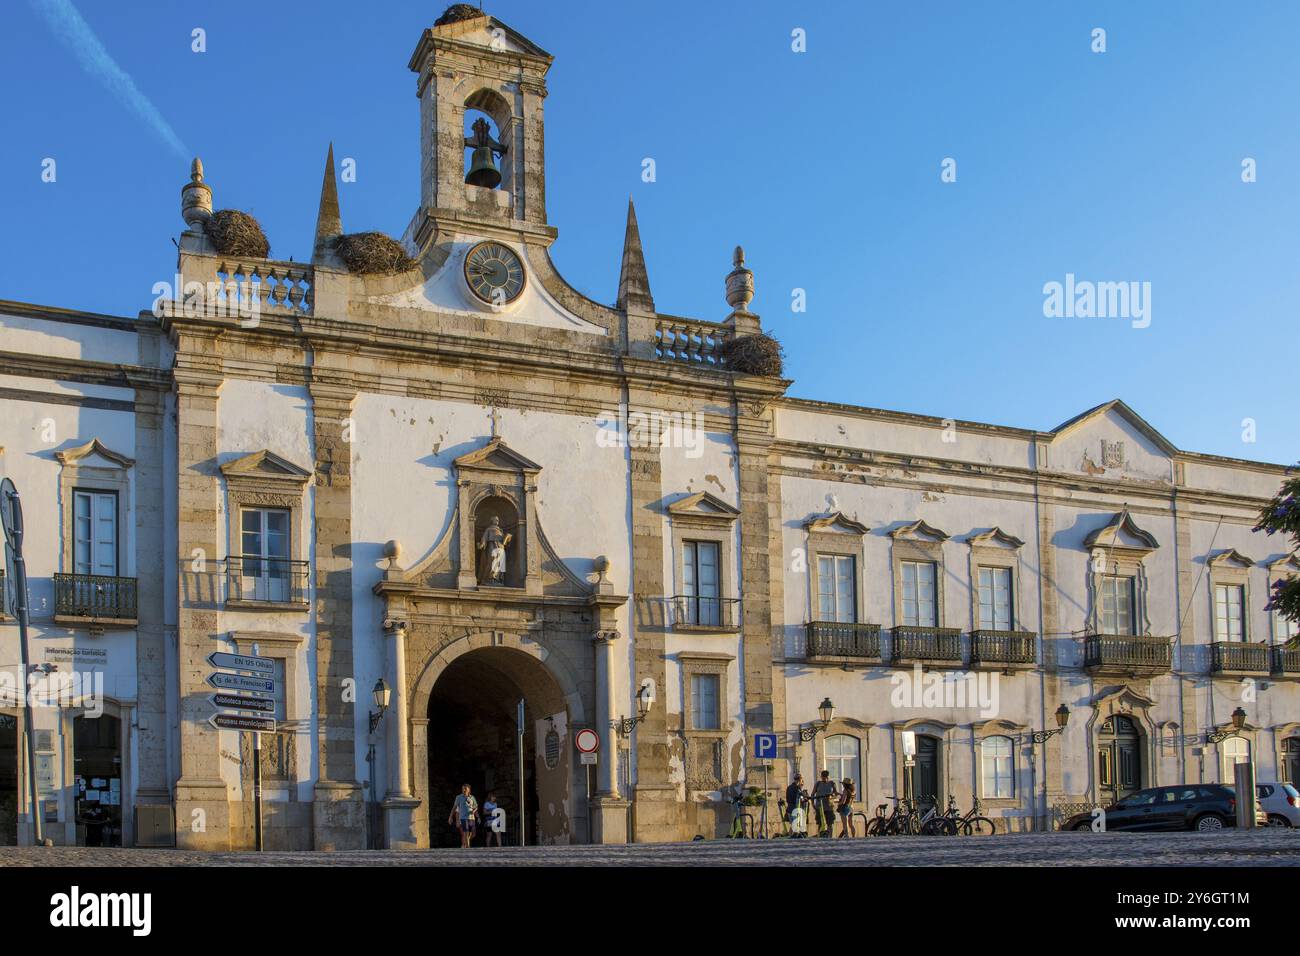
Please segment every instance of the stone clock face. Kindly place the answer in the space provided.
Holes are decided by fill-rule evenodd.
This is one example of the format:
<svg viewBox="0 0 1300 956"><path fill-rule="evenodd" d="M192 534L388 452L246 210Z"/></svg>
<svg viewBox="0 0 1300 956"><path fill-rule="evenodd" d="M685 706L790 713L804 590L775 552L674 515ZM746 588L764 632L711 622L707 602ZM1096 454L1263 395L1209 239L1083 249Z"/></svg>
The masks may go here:
<svg viewBox="0 0 1300 956"><path fill-rule="evenodd" d="M519 258L512 250L498 242L486 241L473 246L466 255L464 268L467 284L476 297L489 305L499 305L515 301L522 292L526 281L525 273Z"/></svg>

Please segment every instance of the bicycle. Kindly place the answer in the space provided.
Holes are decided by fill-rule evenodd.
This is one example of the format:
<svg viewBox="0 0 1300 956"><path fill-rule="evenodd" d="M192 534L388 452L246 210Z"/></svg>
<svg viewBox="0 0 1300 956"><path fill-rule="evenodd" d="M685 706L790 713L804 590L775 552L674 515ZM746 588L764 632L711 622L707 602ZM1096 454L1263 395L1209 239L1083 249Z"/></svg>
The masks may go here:
<svg viewBox="0 0 1300 956"><path fill-rule="evenodd" d="M887 804L877 804L875 817L867 829L867 836L882 836L895 835L906 832L905 822L911 811L909 802L904 798L891 798L895 805L890 815L886 816Z"/></svg>
<svg viewBox="0 0 1300 956"><path fill-rule="evenodd" d="M911 815L908 819L909 832L913 835L950 835L955 834L955 830L950 834L951 822L948 818L938 812L938 801L936 797L923 797L919 802L920 806L926 808Z"/></svg>
<svg viewBox="0 0 1300 956"><path fill-rule="evenodd" d="M964 816L960 815L954 798L950 796L945 817L953 825L952 834L987 836L992 835L997 831L992 820L979 814L981 803L978 798L973 798L973 806Z"/></svg>
<svg viewBox="0 0 1300 956"><path fill-rule="evenodd" d="M744 810L744 798L743 794L733 799L733 818L728 836L732 839L753 839L755 830L754 818L752 814Z"/></svg>

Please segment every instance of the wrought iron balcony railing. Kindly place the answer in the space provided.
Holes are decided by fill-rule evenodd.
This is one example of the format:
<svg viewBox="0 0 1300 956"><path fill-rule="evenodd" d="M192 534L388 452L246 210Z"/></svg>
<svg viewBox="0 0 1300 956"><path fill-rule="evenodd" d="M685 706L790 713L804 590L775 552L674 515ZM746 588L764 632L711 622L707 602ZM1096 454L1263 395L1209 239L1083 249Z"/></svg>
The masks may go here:
<svg viewBox="0 0 1300 956"><path fill-rule="evenodd" d="M971 666L1031 666L1036 662L1035 645L1035 634L1031 632L981 629L971 632Z"/></svg>
<svg viewBox="0 0 1300 956"><path fill-rule="evenodd" d="M137 579L117 576L82 574L57 574L53 575L55 597L55 620L71 623L90 623L111 622L121 624L134 624L138 618L138 598Z"/></svg>
<svg viewBox="0 0 1300 956"><path fill-rule="evenodd" d="M1146 674L1164 673L1170 671L1172 654L1170 638L1161 636L1100 634L1090 634L1085 637L1085 668L1095 673Z"/></svg>
<svg viewBox="0 0 1300 956"><path fill-rule="evenodd" d="M731 598L706 597L690 595L680 595L672 598L675 627L699 629L720 628L728 629L737 627L739 599Z"/></svg>
<svg viewBox="0 0 1300 956"><path fill-rule="evenodd" d="M891 662L918 661L924 663L960 664L962 660L960 633L959 629L904 625L892 628Z"/></svg>
<svg viewBox="0 0 1300 956"><path fill-rule="evenodd" d="M1300 678L1300 648L1289 648L1283 645L1276 645L1271 648L1271 673L1277 677Z"/></svg>
<svg viewBox="0 0 1300 956"><path fill-rule="evenodd" d="M879 662L881 658L880 628L878 624L814 621L806 623L806 658L811 659L853 659Z"/></svg>
<svg viewBox="0 0 1300 956"><path fill-rule="evenodd" d="M296 606L305 606L307 602L309 562L248 556L238 557L227 557L227 603L234 602Z"/></svg>
<svg viewBox="0 0 1300 956"><path fill-rule="evenodd" d="M1237 642L1216 642L1211 645L1211 673L1236 675L1245 674L1267 675L1270 671L1270 663L1269 647L1264 644L1256 644Z"/></svg>

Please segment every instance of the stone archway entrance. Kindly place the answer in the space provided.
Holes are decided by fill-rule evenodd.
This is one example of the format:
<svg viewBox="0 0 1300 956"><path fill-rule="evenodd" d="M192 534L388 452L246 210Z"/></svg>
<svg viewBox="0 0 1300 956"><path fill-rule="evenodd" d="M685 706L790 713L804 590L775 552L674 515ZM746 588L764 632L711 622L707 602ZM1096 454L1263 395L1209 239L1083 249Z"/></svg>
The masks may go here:
<svg viewBox="0 0 1300 956"><path fill-rule="evenodd" d="M523 700L525 717L523 791L523 809L528 844L565 844L585 838L586 826L575 827L574 814L586 812L585 791L577 787L570 728L581 715L574 713L574 699L537 654L512 646L470 647L441 663L436 674L425 674L430 680L424 709L411 715L418 720L425 718L423 755L416 748L416 794L426 803L429 847L459 846L459 840L447 821L452 802L462 783L469 783L481 806L491 791L507 814L506 845L519 843L520 778L516 745L518 701Z"/></svg>

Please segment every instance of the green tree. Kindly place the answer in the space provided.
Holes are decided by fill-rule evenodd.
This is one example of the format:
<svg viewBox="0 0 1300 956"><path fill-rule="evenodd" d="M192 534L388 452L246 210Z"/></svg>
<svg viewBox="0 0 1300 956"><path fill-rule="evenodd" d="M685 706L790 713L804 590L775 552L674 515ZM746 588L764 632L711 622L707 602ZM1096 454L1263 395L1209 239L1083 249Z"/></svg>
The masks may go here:
<svg viewBox="0 0 1300 956"><path fill-rule="evenodd" d="M1300 549L1300 473L1295 469L1291 469L1277 494L1262 509L1254 531L1271 534L1280 533L1290 536L1293 550ZM1300 578L1282 578L1274 583L1266 610L1279 612L1284 618L1294 622L1300 621ZM1296 646L1300 639L1292 638L1287 645Z"/></svg>

